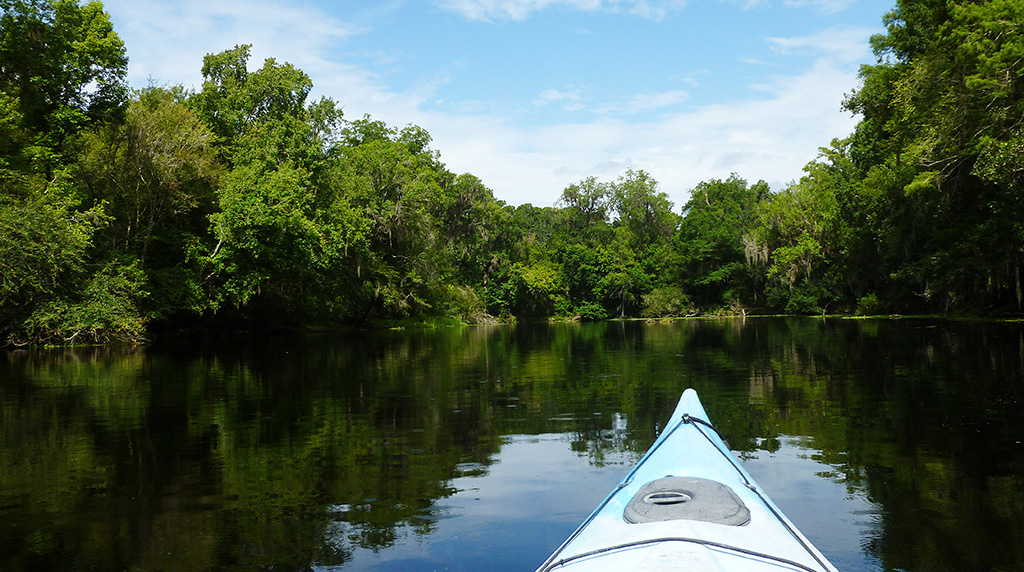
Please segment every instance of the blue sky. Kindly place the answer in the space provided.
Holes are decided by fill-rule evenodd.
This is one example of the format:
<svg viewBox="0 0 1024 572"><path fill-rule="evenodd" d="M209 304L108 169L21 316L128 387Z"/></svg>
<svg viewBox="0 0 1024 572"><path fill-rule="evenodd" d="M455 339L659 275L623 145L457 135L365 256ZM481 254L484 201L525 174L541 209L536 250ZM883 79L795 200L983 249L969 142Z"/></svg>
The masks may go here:
<svg viewBox="0 0 1024 572"><path fill-rule="evenodd" d="M679 209L699 182L736 173L752 182L763 178L777 190L801 176L801 169L824 145L851 132L856 119L840 109L843 95L856 87L858 66L873 62L867 38L882 31L881 18L892 6L892 0L346 0L335 1L235 0L108 0L104 3L128 49L130 83L200 86L202 57L244 43L253 44L250 68L259 67L267 56L292 63L312 77L316 96L328 96L342 105L349 120L368 114L398 127L412 123L428 129L449 170L477 174L504 202L552 205L566 186L590 176L612 181L629 169L648 170Z"/></svg>

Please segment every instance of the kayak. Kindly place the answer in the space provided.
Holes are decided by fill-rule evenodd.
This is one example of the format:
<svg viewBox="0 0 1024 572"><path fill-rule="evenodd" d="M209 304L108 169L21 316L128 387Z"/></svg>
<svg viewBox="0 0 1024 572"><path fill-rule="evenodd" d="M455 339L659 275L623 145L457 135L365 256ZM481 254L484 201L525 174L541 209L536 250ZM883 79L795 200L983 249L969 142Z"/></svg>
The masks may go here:
<svg viewBox="0 0 1024 572"><path fill-rule="evenodd" d="M663 433L619 485L536 572L615 572L638 571L661 572L753 572L770 571L837 572L836 568L794 525L742 467L710 423L695 390L687 389L682 395Z"/></svg>

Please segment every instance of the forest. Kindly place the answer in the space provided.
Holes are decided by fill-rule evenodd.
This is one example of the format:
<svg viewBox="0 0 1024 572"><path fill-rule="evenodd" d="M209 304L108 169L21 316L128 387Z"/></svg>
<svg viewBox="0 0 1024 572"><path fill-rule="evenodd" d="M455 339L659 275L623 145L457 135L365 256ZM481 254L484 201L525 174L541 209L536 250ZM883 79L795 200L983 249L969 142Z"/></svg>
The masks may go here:
<svg viewBox="0 0 1024 572"><path fill-rule="evenodd" d="M361 327L392 320L455 319L472 323L539 318L587 319L753 314L917 314L1021 316L1024 298L1024 5L1017 0L899 0L883 20L886 31L870 39L877 61L860 69L860 85L839 105L859 119L853 134L827 143L798 180L777 192L737 175L699 183L678 211L648 172L630 169L611 182L591 177L567 185L553 207L504 204L477 176L448 171L426 130L414 125L395 127L369 117L345 118L337 101L311 98L312 79L299 68L271 59L250 67L250 46L242 45L204 57L200 89L159 86L131 90L127 82L128 53L99 1L0 0L0 345L137 342L181 331Z"/></svg>

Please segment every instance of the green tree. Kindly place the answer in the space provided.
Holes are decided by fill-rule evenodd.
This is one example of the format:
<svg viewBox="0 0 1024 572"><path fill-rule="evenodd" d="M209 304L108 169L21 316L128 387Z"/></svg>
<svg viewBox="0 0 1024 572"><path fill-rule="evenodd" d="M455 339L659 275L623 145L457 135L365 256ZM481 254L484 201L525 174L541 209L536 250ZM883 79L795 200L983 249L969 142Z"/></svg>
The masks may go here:
<svg viewBox="0 0 1024 572"><path fill-rule="evenodd" d="M15 101L22 125L33 137L31 155L37 167L47 170L59 165L72 137L91 122L118 115L127 97L126 76L128 62L123 43L114 31L109 16L97 0L82 5L76 0L0 0L0 90Z"/></svg>
<svg viewBox="0 0 1024 572"><path fill-rule="evenodd" d="M429 132L413 124L397 130L367 116L346 124L339 134L337 171L332 176L341 186L340 192L361 216L363 237L348 254L357 276L351 298L356 318L362 321L375 314L383 317L436 314L477 319L486 310L488 285L498 273L502 262L496 245L507 241L497 222L504 218L502 206L480 179L470 174L455 175L446 169L437 151L431 150Z"/></svg>
<svg viewBox="0 0 1024 572"><path fill-rule="evenodd" d="M651 251L666 242L676 229L678 218L672 211L673 205L666 194L658 190L658 183L645 171L629 170L611 185L609 193L610 208L615 214L616 224L629 229L631 246L638 251Z"/></svg>
<svg viewBox="0 0 1024 572"><path fill-rule="evenodd" d="M586 245L591 248L608 241L610 228L607 222L612 199L610 185L600 182L593 176L579 182L568 185L563 191L558 202L565 223L564 230L566 240L576 244Z"/></svg>
<svg viewBox="0 0 1024 572"><path fill-rule="evenodd" d="M261 68L251 73L248 69L251 45L244 44L217 54L210 54L204 57L202 72L204 79L202 90L189 99L189 103L219 138L228 159L233 161L232 151L237 139L268 122L304 117L307 112L307 98L313 85L309 76L289 63L279 64L274 58L267 58ZM243 141L241 147L247 147Z"/></svg>
<svg viewBox="0 0 1024 572"><path fill-rule="evenodd" d="M469 173L456 176L443 172L439 179L441 190L439 198L431 207L432 214L446 239L440 242L443 257L449 261L451 275L447 281L452 296L447 314L462 315L479 314L485 310L486 289L494 278L501 260L502 238L501 225L507 220L503 209L504 203L495 199L491 190L477 177Z"/></svg>
<svg viewBox="0 0 1024 572"><path fill-rule="evenodd" d="M509 272L509 285L512 291L511 311L515 316L536 317L548 317L558 315L567 315L570 311L560 268L554 261L542 260L528 265L518 262L513 264Z"/></svg>
<svg viewBox="0 0 1024 572"><path fill-rule="evenodd" d="M222 301L244 305L255 304L253 309L274 314L282 311L297 314L319 307L329 313L335 297L330 291L331 280L343 264L344 252L352 240L358 239L358 226L351 208L337 196L337 187L319 184L322 170L328 169L324 152L308 123L297 117L289 117L253 127L233 150L234 167L225 177L219 193L219 211L211 216L216 244L208 261L220 278Z"/></svg>
<svg viewBox="0 0 1024 572"><path fill-rule="evenodd" d="M620 226L615 229L615 238L611 243L598 249L597 257L600 265L601 276L594 289L595 295L604 306L612 309L613 315L623 318L629 315L637 315L642 297L652 289L652 276L646 272L630 242L634 237L631 231L626 226Z"/></svg>
<svg viewBox="0 0 1024 572"><path fill-rule="evenodd" d="M339 185L331 183L332 149L342 114L329 99L305 103L312 84L306 74L290 65L267 59L258 71L247 71L248 45L237 48L205 57L203 69L204 89L188 102L220 139L221 151L230 166L217 193L217 211L210 216L214 239L199 255L199 262L208 268L207 294L214 308L240 308L242 316L266 318L276 322L333 315L345 301L330 286L338 276L344 276L344 252L359 235L357 217L340 195Z"/></svg>
<svg viewBox="0 0 1024 572"><path fill-rule="evenodd" d="M22 323L39 307L55 297L73 294L76 286L86 270L87 253L92 244L93 233L106 221L100 209L82 212L77 210L77 204L58 198L62 192L29 188L23 196L0 195L0 330L9 337L21 331Z"/></svg>
<svg viewBox="0 0 1024 572"><path fill-rule="evenodd" d="M862 171L858 169L851 155L850 139L833 141L831 147L822 149L818 159L805 166L806 175L801 184L811 187L814 194L830 195L835 202L830 252L830 281L848 302L881 292L889 292L891 282L880 248L884 235L881 230L892 226L883 222L884 217L894 215L896 211L882 206L887 196L878 186L865 182Z"/></svg>
<svg viewBox="0 0 1024 572"><path fill-rule="evenodd" d="M604 273L598 251L613 238L613 230L609 220L611 185L601 182L595 177L589 177L577 183L567 185L557 202L560 221L551 244L551 259L560 262L561 282L564 286L565 306L562 313L595 318L606 317L600 300L599 285Z"/></svg>
<svg viewBox="0 0 1024 572"><path fill-rule="evenodd" d="M184 262L182 241L189 238L174 235L204 233L206 229L201 217L190 216L195 209L206 216L212 206L212 189L220 170L211 148L213 134L187 107L178 101L180 93L156 87L142 90L126 109L125 121L107 124L85 136L80 169L92 186L95 202L109 204L107 211L114 219L103 234L110 251L128 254L138 259L140 268L146 269L151 245L157 239L167 251L157 265L179 264Z"/></svg>
<svg viewBox="0 0 1024 572"><path fill-rule="evenodd" d="M820 313L826 311L832 303L841 297L831 271L831 263L834 257L831 249L835 243L836 205L834 188L817 185L813 174L759 204L757 224L745 238L749 250L755 250L754 259L767 266L766 283L766 294L768 305L792 313Z"/></svg>
<svg viewBox="0 0 1024 572"><path fill-rule="evenodd" d="M895 292L905 292L898 301L905 307L941 309L1021 308L1023 298L1020 285L1024 268L1024 235L1020 221L1024 214L1014 161L1023 113L1020 63L1024 48L1021 37L1024 8L1012 0L984 2L942 2L935 0L901 0L885 19L886 33L871 39L879 63L862 68L862 86L845 102L848 109L863 115L851 142L851 157L885 199L877 204L896 216L879 211L879 218L892 224L880 228L882 252Z"/></svg>
<svg viewBox="0 0 1024 572"><path fill-rule="evenodd" d="M442 193L437 174L431 167L430 162L412 153L406 145L393 139L393 133L381 139L367 139L356 145L342 148L339 178L343 186L343 193L362 218L363 236L350 254L357 274L357 290L353 293L360 321L377 311L386 315L407 315L428 310L436 300L444 270L437 255L440 249L438 228L429 210Z"/></svg>
<svg viewBox="0 0 1024 572"><path fill-rule="evenodd" d="M746 244L744 239L750 232L755 222L758 205L770 195L768 185L762 180L750 186L747 181L734 174L725 181L714 179L701 183L691 191L690 199L683 208L683 215L673 242L673 284L680 285L694 303L705 308L718 307L736 300L752 307L764 302L758 298L757 275L750 263L760 256L754 244Z"/></svg>
<svg viewBox="0 0 1024 572"><path fill-rule="evenodd" d="M551 315L541 313L536 309L545 305L528 302L523 298L528 292L521 288L520 268L544 262L557 264L558 250L557 244L563 244L564 217L560 209L552 207L536 207L531 204L515 206L503 206L498 216L499 223L494 243L494 255L488 265L492 278L487 282L485 290L485 301L489 312L496 315L523 315L524 307L530 315Z"/></svg>
<svg viewBox="0 0 1024 572"><path fill-rule="evenodd" d="M0 333L10 341L62 342L132 340L139 337L143 320L135 304L146 295L132 266L93 259L94 234L110 220L101 204L90 204L75 169L80 134L104 121L119 121L127 93L124 81L127 65L124 48L100 2L80 3L66 0L0 0L0 150L0 296Z"/></svg>

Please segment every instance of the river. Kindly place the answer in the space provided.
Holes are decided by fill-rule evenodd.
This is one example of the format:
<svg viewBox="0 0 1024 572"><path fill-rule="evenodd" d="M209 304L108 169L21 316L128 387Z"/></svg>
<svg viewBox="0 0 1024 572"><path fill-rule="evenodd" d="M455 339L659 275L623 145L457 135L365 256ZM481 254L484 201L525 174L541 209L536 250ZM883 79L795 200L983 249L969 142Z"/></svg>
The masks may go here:
<svg viewBox="0 0 1024 572"><path fill-rule="evenodd" d="M337 571L533 571L604 497L657 437L683 388L696 388L710 417L747 469L798 527L843 571L1024 571L1024 324L906 319L751 318L648 323L537 324L181 341L142 347L0 351L0 568L5 570L158 571L332 570Z"/></svg>

